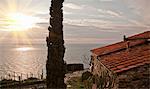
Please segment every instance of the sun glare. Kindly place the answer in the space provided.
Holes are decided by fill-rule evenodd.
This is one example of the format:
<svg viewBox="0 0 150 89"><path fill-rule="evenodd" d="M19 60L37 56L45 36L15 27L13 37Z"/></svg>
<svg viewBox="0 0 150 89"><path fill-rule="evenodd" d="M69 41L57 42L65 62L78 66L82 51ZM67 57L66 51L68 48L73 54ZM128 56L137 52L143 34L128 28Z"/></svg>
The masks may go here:
<svg viewBox="0 0 150 89"><path fill-rule="evenodd" d="M22 47L20 48L16 48L17 51L26 51L33 50L33 48L29 47Z"/></svg>
<svg viewBox="0 0 150 89"><path fill-rule="evenodd" d="M28 29L33 27L34 26L35 26L37 19L37 18L30 16L20 13L12 13L8 14L8 20L9 22L8 27L8 31L21 31L28 30Z"/></svg>
<svg viewBox="0 0 150 89"><path fill-rule="evenodd" d="M21 44L27 44L31 46L32 46L32 43L34 35L33 36L32 31L36 29L41 27L36 23L39 23L45 21L45 18L44 20L41 18L42 17L37 15L44 12L37 13L37 9L38 10L42 7L39 7L40 3L36 4L37 5L32 5L33 1L31 0L2 0L2 2L0 4L0 10L1 8L0 15L0 32L2 32L0 39L0 42L7 41L6 37L7 38L9 39L7 40L12 42L9 43L15 43L18 47ZM25 51L27 50L30 50L30 48L20 48L16 50L20 50ZM10 40L8 37L9 37L13 38Z"/></svg>

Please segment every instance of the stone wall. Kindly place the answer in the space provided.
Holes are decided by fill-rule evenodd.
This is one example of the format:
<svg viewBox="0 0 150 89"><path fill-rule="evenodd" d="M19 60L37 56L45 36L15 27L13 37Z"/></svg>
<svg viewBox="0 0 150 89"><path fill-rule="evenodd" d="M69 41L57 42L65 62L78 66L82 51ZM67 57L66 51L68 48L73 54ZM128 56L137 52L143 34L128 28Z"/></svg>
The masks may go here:
<svg viewBox="0 0 150 89"><path fill-rule="evenodd" d="M117 81L118 79L117 85L119 89L150 89L150 64L146 64L142 66L139 66L139 67L126 71L121 73L117 75Z"/></svg>
<svg viewBox="0 0 150 89"><path fill-rule="evenodd" d="M96 59L97 60L92 61L94 62L93 65L94 63L93 67L93 71L92 72L95 78L95 82L97 86L97 89L116 89L115 78L116 80L116 75L114 74L103 65L100 61Z"/></svg>
<svg viewBox="0 0 150 89"><path fill-rule="evenodd" d="M98 78L95 79L97 79L96 83L98 87L100 81L103 82L104 82L103 88L106 89L150 89L150 64L145 64L145 65L134 68L127 71L122 72L117 74L112 72L113 71L108 70L104 65L99 62L99 60L95 60L94 63L94 67L92 68L94 68L92 73Z"/></svg>

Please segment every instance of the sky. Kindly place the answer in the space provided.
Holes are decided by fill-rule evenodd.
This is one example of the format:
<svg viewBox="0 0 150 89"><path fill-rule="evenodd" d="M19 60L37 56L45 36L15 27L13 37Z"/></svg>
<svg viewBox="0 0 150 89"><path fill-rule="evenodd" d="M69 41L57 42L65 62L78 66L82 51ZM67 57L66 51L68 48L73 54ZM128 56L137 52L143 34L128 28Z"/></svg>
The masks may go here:
<svg viewBox="0 0 150 89"><path fill-rule="evenodd" d="M123 35L125 35L129 36L150 30L150 0L65 0L64 5L63 3L64 19L63 23L64 25L64 35L65 43L68 44L108 44L116 42L123 40ZM48 31L47 29L49 25L49 14L50 0L0 0L0 44L46 44L45 38L48 36ZM22 17L27 18L25 17L33 19L33 21L26 19L20 20L20 18L18 22L22 22L21 26L27 26L29 22L30 23L33 22L29 29L27 30L15 31L10 29L15 29L17 28L13 28L11 19L7 17L12 13L22 13ZM15 14L16 18L19 16Z"/></svg>

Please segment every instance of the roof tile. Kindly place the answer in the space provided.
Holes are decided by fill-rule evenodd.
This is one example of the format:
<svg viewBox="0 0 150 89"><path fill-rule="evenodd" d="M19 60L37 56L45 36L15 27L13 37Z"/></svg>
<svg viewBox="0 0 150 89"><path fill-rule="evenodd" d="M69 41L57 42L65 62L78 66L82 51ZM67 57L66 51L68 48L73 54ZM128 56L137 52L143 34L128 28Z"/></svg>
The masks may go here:
<svg viewBox="0 0 150 89"><path fill-rule="evenodd" d="M131 41L123 41L117 43L102 47L93 49L90 51L98 56L100 56L108 54L119 50L127 48L127 43L129 42L129 46L131 47L136 45L141 44L145 42L145 40L135 40ZM128 38L128 39L132 39L145 38L150 39L150 31L146 31L146 32L139 34L129 37Z"/></svg>
<svg viewBox="0 0 150 89"><path fill-rule="evenodd" d="M140 40L142 39L141 38L146 38L146 39L148 38L149 40L150 36L150 31L148 31L137 35L135 35L127 38L133 39L140 38L140 39L135 40L131 40L129 41L130 43L131 48L127 48L130 50L124 50L118 51L116 50L118 50L126 48L126 42L123 41L118 43L106 46L101 48L93 49L92 52L98 56L101 57L100 60L100 62L104 65L109 69L115 72L115 73L122 72L128 70L132 68L138 67L138 66L146 64L150 64L150 42L146 43L145 39ZM104 55L107 54L108 54L110 55ZM114 52L116 51L117 51L118 52ZM111 54L108 53L113 53Z"/></svg>

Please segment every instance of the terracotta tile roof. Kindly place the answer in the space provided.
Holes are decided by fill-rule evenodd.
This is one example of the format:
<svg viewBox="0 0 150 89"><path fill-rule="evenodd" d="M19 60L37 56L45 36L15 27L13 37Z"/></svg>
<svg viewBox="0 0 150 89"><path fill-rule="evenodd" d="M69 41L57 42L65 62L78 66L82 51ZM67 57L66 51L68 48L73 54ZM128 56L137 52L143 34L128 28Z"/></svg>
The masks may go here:
<svg viewBox="0 0 150 89"><path fill-rule="evenodd" d="M127 38L130 39L137 39L138 37L138 40L123 41L118 43L114 44L99 48L91 50L92 52L98 56L99 56L100 59L99 59L102 64L107 68L110 70L114 71L116 73L122 72L139 66L142 65L146 64L150 64L150 42L146 42L145 37L146 39L148 38L149 40L150 36L150 31L145 32L137 35L135 35ZM130 48L127 49L127 42L129 42ZM108 54L110 55L105 55ZM141 39L142 37L142 41ZM124 50L125 49L127 50Z"/></svg>
<svg viewBox="0 0 150 89"><path fill-rule="evenodd" d="M150 64L150 44L144 44L146 45L137 46L129 50L130 51L125 50L121 52L118 54L113 54L109 56L105 57L104 57L99 61L104 65L109 69L117 73L120 72L131 69L132 68L138 67L138 66L146 64Z"/></svg>
<svg viewBox="0 0 150 89"><path fill-rule="evenodd" d="M145 31L147 32L144 32L140 34L135 35L127 38L129 38L129 39L142 38L150 38L150 31Z"/></svg>
<svg viewBox="0 0 150 89"><path fill-rule="evenodd" d="M123 41L113 44L103 47L93 49L90 51L98 56L100 56L114 52L119 50L127 48L127 42L129 42L129 41ZM142 38L140 39L144 38L148 38L147 39L149 38L150 40L150 31L146 31L146 32L139 34L129 37L127 38L130 39L137 39ZM131 41L130 41L129 45L130 45L130 47L140 44L142 44L146 41L144 40L133 40Z"/></svg>

